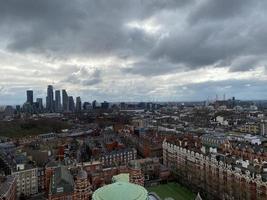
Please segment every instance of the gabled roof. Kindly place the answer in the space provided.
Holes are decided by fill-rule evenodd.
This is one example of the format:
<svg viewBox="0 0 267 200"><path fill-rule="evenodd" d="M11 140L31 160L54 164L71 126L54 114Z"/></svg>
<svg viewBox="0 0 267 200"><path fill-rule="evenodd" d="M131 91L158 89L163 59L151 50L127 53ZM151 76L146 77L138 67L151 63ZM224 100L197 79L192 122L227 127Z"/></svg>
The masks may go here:
<svg viewBox="0 0 267 200"><path fill-rule="evenodd" d="M63 166L56 167L54 173L50 181L50 194L67 193L72 193L74 189L74 181L73 177L67 167Z"/></svg>

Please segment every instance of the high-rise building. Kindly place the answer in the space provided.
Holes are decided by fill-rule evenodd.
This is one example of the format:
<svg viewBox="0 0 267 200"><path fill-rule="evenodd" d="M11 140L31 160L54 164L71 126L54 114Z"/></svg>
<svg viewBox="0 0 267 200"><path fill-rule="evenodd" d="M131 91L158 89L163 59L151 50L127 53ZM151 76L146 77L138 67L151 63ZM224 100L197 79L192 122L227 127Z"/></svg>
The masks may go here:
<svg viewBox="0 0 267 200"><path fill-rule="evenodd" d="M16 112L17 114L21 112L21 106L20 105L16 105Z"/></svg>
<svg viewBox="0 0 267 200"><path fill-rule="evenodd" d="M83 105L83 110L88 110L92 107L90 103L88 102L84 102Z"/></svg>
<svg viewBox="0 0 267 200"><path fill-rule="evenodd" d="M81 99L80 97L76 97L76 112L81 112L82 108L82 104Z"/></svg>
<svg viewBox="0 0 267 200"><path fill-rule="evenodd" d="M69 96L68 99L68 103L69 101L68 106L69 104L69 109L67 109L71 112L74 112L75 110L75 105L74 100L72 96Z"/></svg>
<svg viewBox="0 0 267 200"><path fill-rule="evenodd" d="M68 95L65 89L63 90L62 91L62 101L63 111L66 112L68 111L69 106L69 102Z"/></svg>
<svg viewBox="0 0 267 200"><path fill-rule="evenodd" d="M33 90L28 90L26 91L27 95L27 103L31 104L32 106L33 104Z"/></svg>
<svg viewBox="0 0 267 200"><path fill-rule="evenodd" d="M38 103L38 107L41 108L43 108L43 99L41 98L37 98L36 101Z"/></svg>
<svg viewBox="0 0 267 200"><path fill-rule="evenodd" d="M109 107L109 103L105 101L101 103L101 108L104 109L108 109Z"/></svg>
<svg viewBox="0 0 267 200"><path fill-rule="evenodd" d="M94 109L97 107L97 101L95 99L92 103L93 110Z"/></svg>
<svg viewBox="0 0 267 200"><path fill-rule="evenodd" d="M48 85L47 92L46 104L46 108L48 112L54 112L54 100L53 87L52 85Z"/></svg>
<svg viewBox="0 0 267 200"><path fill-rule="evenodd" d="M42 98L37 98L36 101L37 105L37 109L40 111L44 110L43 109L43 102Z"/></svg>
<svg viewBox="0 0 267 200"><path fill-rule="evenodd" d="M60 90L56 90L55 93L55 111L57 112L61 112L61 99Z"/></svg>

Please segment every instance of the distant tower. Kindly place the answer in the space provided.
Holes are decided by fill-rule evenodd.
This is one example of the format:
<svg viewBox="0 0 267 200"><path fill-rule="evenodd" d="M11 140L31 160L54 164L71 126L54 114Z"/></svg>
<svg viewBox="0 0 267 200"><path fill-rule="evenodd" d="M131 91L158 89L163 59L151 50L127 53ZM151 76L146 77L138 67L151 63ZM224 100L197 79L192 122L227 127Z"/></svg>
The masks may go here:
<svg viewBox="0 0 267 200"><path fill-rule="evenodd" d="M47 92L46 104L46 108L48 112L52 112L54 111L53 107L54 109L54 100L53 87L52 85L48 85Z"/></svg>
<svg viewBox="0 0 267 200"><path fill-rule="evenodd" d="M68 101L69 109L67 109L71 112L74 112L75 110L75 105L74 100L72 96L70 96L68 97Z"/></svg>
<svg viewBox="0 0 267 200"><path fill-rule="evenodd" d="M144 175L142 173L140 163L137 163L139 162L132 160L134 161L130 161L128 166L129 170L129 182L132 183L137 184L143 186L144 186Z"/></svg>
<svg viewBox="0 0 267 200"><path fill-rule="evenodd" d="M61 101L60 90L56 90L55 93L55 111L57 112L61 112Z"/></svg>
<svg viewBox="0 0 267 200"><path fill-rule="evenodd" d="M76 112L81 112L82 108L82 104L81 99L80 97L76 97Z"/></svg>
<svg viewBox="0 0 267 200"><path fill-rule="evenodd" d="M42 98L38 98L36 99L37 105L37 107L39 111L42 111L43 109L43 99Z"/></svg>
<svg viewBox="0 0 267 200"><path fill-rule="evenodd" d="M223 95L223 99L225 102L226 98L226 94Z"/></svg>
<svg viewBox="0 0 267 200"><path fill-rule="evenodd" d="M68 100L69 102L68 98L68 95L66 91L67 90L62 90L62 99L63 111L66 112L68 111L69 105Z"/></svg>
<svg viewBox="0 0 267 200"><path fill-rule="evenodd" d="M33 90L28 90L26 91L27 95L27 103L31 104L32 106L33 104Z"/></svg>

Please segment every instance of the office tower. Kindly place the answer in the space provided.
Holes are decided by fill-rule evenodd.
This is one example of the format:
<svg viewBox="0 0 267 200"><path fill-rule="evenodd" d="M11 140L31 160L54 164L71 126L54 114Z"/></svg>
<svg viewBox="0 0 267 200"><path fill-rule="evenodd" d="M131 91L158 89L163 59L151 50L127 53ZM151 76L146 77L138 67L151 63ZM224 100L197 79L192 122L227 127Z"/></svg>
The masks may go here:
<svg viewBox="0 0 267 200"><path fill-rule="evenodd" d="M30 103L28 104L33 105L33 91L32 90L28 90L26 91L27 95L27 103Z"/></svg>
<svg viewBox="0 0 267 200"><path fill-rule="evenodd" d="M75 105L74 100L72 96L69 96L68 99L69 104L68 102L69 106L69 109L67 109L71 112L74 112L75 110Z"/></svg>
<svg viewBox="0 0 267 200"><path fill-rule="evenodd" d="M81 99L80 97L76 97L76 112L81 112L82 108L82 104Z"/></svg>
<svg viewBox="0 0 267 200"><path fill-rule="evenodd" d="M55 111L57 112L61 112L61 101L60 90L56 90L55 93Z"/></svg>
<svg viewBox="0 0 267 200"><path fill-rule="evenodd" d="M109 103L105 101L102 103L101 104L101 108L104 109L108 109L109 107Z"/></svg>
<svg viewBox="0 0 267 200"><path fill-rule="evenodd" d="M97 107L97 101L95 99L92 103L93 110L94 109Z"/></svg>
<svg viewBox="0 0 267 200"><path fill-rule="evenodd" d="M16 112L17 114L21 112L21 106L20 105L16 105Z"/></svg>
<svg viewBox="0 0 267 200"><path fill-rule="evenodd" d="M91 108L91 104L88 102L84 102L83 105L83 110L89 110Z"/></svg>
<svg viewBox="0 0 267 200"><path fill-rule="evenodd" d="M65 89L63 90L62 91L62 101L63 111L66 112L68 111L69 105L68 100L69 102L68 97L68 95Z"/></svg>
<svg viewBox="0 0 267 200"><path fill-rule="evenodd" d="M42 109L43 111L43 102L42 98L37 98L36 101L37 105L37 109L41 111Z"/></svg>
<svg viewBox="0 0 267 200"><path fill-rule="evenodd" d="M54 98L53 91L53 87L52 85L48 85L47 92L46 107L46 108L48 112L52 112L54 111L53 107L54 109Z"/></svg>
<svg viewBox="0 0 267 200"><path fill-rule="evenodd" d="M120 105L120 109L122 110L127 109L127 104L125 102L121 102Z"/></svg>

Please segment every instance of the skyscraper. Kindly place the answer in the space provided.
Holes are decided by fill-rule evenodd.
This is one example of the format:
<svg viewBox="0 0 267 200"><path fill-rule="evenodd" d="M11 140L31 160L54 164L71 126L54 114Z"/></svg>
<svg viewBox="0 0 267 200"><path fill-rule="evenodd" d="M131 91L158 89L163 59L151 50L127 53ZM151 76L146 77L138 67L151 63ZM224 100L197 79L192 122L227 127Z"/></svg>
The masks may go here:
<svg viewBox="0 0 267 200"><path fill-rule="evenodd" d="M60 90L56 90L55 93L55 111L57 112L61 112L61 101Z"/></svg>
<svg viewBox="0 0 267 200"><path fill-rule="evenodd" d="M47 92L46 104L46 108L48 112L53 112L54 110L54 98L53 91L53 87L52 85L48 85Z"/></svg>
<svg viewBox="0 0 267 200"><path fill-rule="evenodd" d="M37 109L40 111L44 110L43 109L43 102L42 98L37 98L36 101L37 105Z"/></svg>
<svg viewBox="0 0 267 200"><path fill-rule="evenodd" d="M33 90L27 90L26 94L27 92L27 103L31 104L32 106L33 104Z"/></svg>
<svg viewBox="0 0 267 200"><path fill-rule="evenodd" d="M75 105L74 100L72 96L69 96L68 99L69 104L68 102L69 106L69 109L67 109L71 112L74 112L75 110Z"/></svg>
<svg viewBox="0 0 267 200"><path fill-rule="evenodd" d="M101 104L101 108L104 109L108 109L109 107L109 103L105 101L102 103Z"/></svg>
<svg viewBox="0 0 267 200"><path fill-rule="evenodd" d="M76 97L76 112L81 112L82 108L82 104L81 99L80 97Z"/></svg>
<svg viewBox="0 0 267 200"><path fill-rule="evenodd" d="M62 97L63 111L66 112L67 112L69 107L69 103L67 102L69 102L68 95L65 89L63 90L62 91Z"/></svg>

